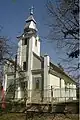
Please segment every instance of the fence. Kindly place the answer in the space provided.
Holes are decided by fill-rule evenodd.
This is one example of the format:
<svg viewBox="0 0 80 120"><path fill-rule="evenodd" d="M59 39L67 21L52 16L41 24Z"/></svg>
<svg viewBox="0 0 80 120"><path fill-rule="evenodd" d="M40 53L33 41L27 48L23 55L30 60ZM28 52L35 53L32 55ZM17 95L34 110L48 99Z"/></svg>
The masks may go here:
<svg viewBox="0 0 80 120"><path fill-rule="evenodd" d="M68 89L62 88L57 88L53 89L52 86L50 89L46 89L42 90L38 89L27 90L26 88L26 90L22 90L18 89L15 91L15 99L13 98L14 92L14 90L12 91L5 92L5 95L6 101L9 100L14 100L12 99L16 100L23 101L26 99L27 99L27 102L38 103L42 102L44 103L48 103L52 102L50 103L65 102L75 100L77 99L77 95L76 92L77 94L77 89L75 88L66 88ZM0 99L1 101L1 96Z"/></svg>

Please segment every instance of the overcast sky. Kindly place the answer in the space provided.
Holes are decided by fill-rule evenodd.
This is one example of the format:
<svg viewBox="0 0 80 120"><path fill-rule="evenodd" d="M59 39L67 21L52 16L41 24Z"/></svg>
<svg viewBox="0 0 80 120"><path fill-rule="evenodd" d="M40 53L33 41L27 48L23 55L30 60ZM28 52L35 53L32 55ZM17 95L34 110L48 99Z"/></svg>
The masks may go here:
<svg viewBox="0 0 80 120"><path fill-rule="evenodd" d="M4 35L9 37L11 42L12 42L11 46L13 44L14 46L17 42L15 41L17 41L16 37L22 33L23 33L23 29L25 24L25 21L29 15L30 14L30 10L29 10L31 6L34 6L34 17L37 22L38 33L39 33L41 40L41 53L44 54L48 54L51 58L54 63L57 63L58 61L58 54L56 53L54 45L49 44L44 38L47 34L48 33L48 29L45 24L46 24L47 13L46 8L46 4L47 0L0 0L0 24L3 28L1 32L0 31L0 35Z"/></svg>

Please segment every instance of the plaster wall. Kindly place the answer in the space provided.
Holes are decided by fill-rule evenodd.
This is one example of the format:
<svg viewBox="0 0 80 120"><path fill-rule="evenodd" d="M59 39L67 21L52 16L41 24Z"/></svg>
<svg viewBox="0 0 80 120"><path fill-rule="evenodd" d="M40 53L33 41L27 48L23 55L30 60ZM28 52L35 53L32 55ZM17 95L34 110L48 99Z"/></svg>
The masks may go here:
<svg viewBox="0 0 80 120"><path fill-rule="evenodd" d="M50 86L54 87L53 88L53 97L60 97L60 78L55 76L56 75L49 74L50 78Z"/></svg>
<svg viewBox="0 0 80 120"><path fill-rule="evenodd" d="M72 84L70 84L70 97L73 97L74 101L76 98L76 85Z"/></svg>
<svg viewBox="0 0 80 120"><path fill-rule="evenodd" d="M41 74L34 74L36 75L32 75L33 81L32 79L33 85L33 90L35 90L36 86L36 80L39 80L39 92L41 90L42 82L42 78Z"/></svg>
<svg viewBox="0 0 80 120"><path fill-rule="evenodd" d="M7 87L7 74L5 74L4 79L4 91L6 91Z"/></svg>
<svg viewBox="0 0 80 120"><path fill-rule="evenodd" d="M50 86L53 86L53 88L60 88L60 78L54 75L50 74L49 73L50 79Z"/></svg>
<svg viewBox="0 0 80 120"><path fill-rule="evenodd" d="M50 98L50 80L49 71L49 67L50 59L48 55L45 55L44 58L44 96L46 100L49 100Z"/></svg>
<svg viewBox="0 0 80 120"><path fill-rule="evenodd" d="M27 53L26 55L27 49L27 45L23 45L22 48L22 60L21 61L22 63L26 61L26 57Z"/></svg>
<svg viewBox="0 0 80 120"><path fill-rule="evenodd" d="M41 69L41 62L38 58L33 55L33 70L37 69Z"/></svg>
<svg viewBox="0 0 80 120"><path fill-rule="evenodd" d="M61 81L61 88L65 88L65 82L62 78Z"/></svg>
<svg viewBox="0 0 80 120"><path fill-rule="evenodd" d="M29 47L28 60L28 79L29 77L28 82L28 97L30 98L29 101L31 101L32 91L32 72L31 72L33 64L33 59L32 46L33 37L32 36L29 40Z"/></svg>
<svg viewBox="0 0 80 120"><path fill-rule="evenodd" d="M70 97L73 97L73 84L70 84Z"/></svg>
<svg viewBox="0 0 80 120"><path fill-rule="evenodd" d="M40 56L40 42L41 41L37 40L37 47L35 44L36 39L33 35L32 40L33 38L32 45L32 51L35 53L39 56Z"/></svg>
<svg viewBox="0 0 80 120"><path fill-rule="evenodd" d="M66 100L68 100L70 96L69 91L69 83L68 83L64 86L66 86L65 90L65 94Z"/></svg>
<svg viewBox="0 0 80 120"><path fill-rule="evenodd" d="M76 95L76 85L73 85L73 98L75 101L77 96Z"/></svg>
<svg viewBox="0 0 80 120"><path fill-rule="evenodd" d="M36 29L37 29L36 26L36 24L32 21L31 20L29 27L29 28Z"/></svg>
<svg viewBox="0 0 80 120"><path fill-rule="evenodd" d="M22 40L23 39L19 40L18 45L17 58L17 62L21 67L22 61L21 63L22 58L21 60L22 56Z"/></svg>
<svg viewBox="0 0 80 120"><path fill-rule="evenodd" d="M65 83L64 79L61 79L61 83L60 94L60 98L61 96L60 101L65 101L65 96L66 98L65 93Z"/></svg>
<svg viewBox="0 0 80 120"><path fill-rule="evenodd" d="M15 98L19 99L23 97L21 93L23 92L21 92L21 88L18 84L18 87L16 91L15 92Z"/></svg>
<svg viewBox="0 0 80 120"><path fill-rule="evenodd" d="M32 102L39 102L41 98L41 94L42 82L42 78L41 74L37 74L33 75L32 79L33 77L32 82ZM36 85L38 79L39 83L39 88L37 90Z"/></svg>

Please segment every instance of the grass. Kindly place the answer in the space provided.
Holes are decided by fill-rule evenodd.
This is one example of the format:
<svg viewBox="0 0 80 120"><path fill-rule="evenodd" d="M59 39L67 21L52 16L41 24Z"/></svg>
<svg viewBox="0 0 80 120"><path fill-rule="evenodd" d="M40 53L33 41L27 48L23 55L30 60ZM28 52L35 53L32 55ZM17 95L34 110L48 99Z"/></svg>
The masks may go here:
<svg viewBox="0 0 80 120"><path fill-rule="evenodd" d="M57 114L57 116L56 114L54 118L54 115L47 115L49 116L45 115L34 115L33 119L30 115L29 118L26 120L79 120L78 115L79 114L67 114L66 116L62 114ZM25 114L21 113L8 113L0 115L0 120L25 120L26 117Z"/></svg>

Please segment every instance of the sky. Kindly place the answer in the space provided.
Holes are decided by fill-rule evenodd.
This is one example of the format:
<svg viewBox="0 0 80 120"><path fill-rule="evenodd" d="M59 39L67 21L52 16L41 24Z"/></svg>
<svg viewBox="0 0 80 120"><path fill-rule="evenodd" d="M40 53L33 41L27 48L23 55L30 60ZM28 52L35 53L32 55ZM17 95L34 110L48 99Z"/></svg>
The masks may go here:
<svg viewBox="0 0 80 120"><path fill-rule="evenodd" d="M58 59L58 55L55 49L55 45L53 44L51 45L45 38L47 35L49 30L47 26L46 25L47 14L46 5L47 0L0 0L0 26L2 26L2 30L0 31L0 35L2 35L7 36L10 40L11 44L9 44L14 46L16 45L18 40L17 39L16 37L22 34L23 32L24 27L25 23L25 21L28 17L30 13L30 9L32 5L34 8L34 17L37 22L38 33L40 37L41 41L41 52L43 56L43 54L47 54L49 55L51 59L55 64L58 63L59 57Z"/></svg>

